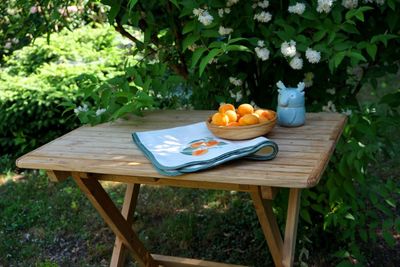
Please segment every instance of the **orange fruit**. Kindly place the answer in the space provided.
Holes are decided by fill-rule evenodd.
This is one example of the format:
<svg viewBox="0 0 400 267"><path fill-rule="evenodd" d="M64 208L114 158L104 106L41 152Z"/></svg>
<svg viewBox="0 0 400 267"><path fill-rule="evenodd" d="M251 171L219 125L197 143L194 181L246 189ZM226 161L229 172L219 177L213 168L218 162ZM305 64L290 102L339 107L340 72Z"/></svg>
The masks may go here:
<svg viewBox="0 0 400 267"><path fill-rule="evenodd" d="M264 110L264 113L263 111L262 116L267 118L267 119L271 120L275 117L275 113L273 111L269 110Z"/></svg>
<svg viewBox="0 0 400 267"><path fill-rule="evenodd" d="M227 127L228 126L231 127L236 126L240 126L239 122L235 122L237 121L228 123Z"/></svg>
<svg viewBox="0 0 400 267"><path fill-rule="evenodd" d="M218 110L220 113L224 113L229 110L235 111L235 107L231 104L228 104L225 103L221 104Z"/></svg>
<svg viewBox="0 0 400 267"><path fill-rule="evenodd" d="M191 144L192 149L193 148L197 148L205 144L204 142L200 141L201 142L196 142Z"/></svg>
<svg viewBox="0 0 400 267"><path fill-rule="evenodd" d="M258 109L253 112L257 114L260 116L262 115L262 113L266 110L260 109Z"/></svg>
<svg viewBox="0 0 400 267"><path fill-rule="evenodd" d="M258 117L256 115L250 114L245 114L244 116L239 119L239 125L243 126L257 124L260 122Z"/></svg>
<svg viewBox="0 0 400 267"><path fill-rule="evenodd" d="M259 115L260 122L263 122L272 120L275 116L273 111L269 110L259 109L260 110L256 110L255 113Z"/></svg>
<svg viewBox="0 0 400 267"><path fill-rule="evenodd" d="M226 126L229 122L229 117L225 114L217 112L212 117L211 123L215 125L222 126Z"/></svg>
<svg viewBox="0 0 400 267"><path fill-rule="evenodd" d="M211 147L219 144L219 142L215 140L212 140L207 142L204 144L208 147Z"/></svg>
<svg viewBox="0 0 400 267"><path fill-rule="evenodd" d="M241 104L238 108L237 112L241 115L239 116L243 116L247 114L252 114L254 112L254 108L249 104Z"/></svg>
<svg viewBox="0 0 400 267"><path fill-rule="evenodd" d="M193 156L199 156L204 154L208 152L208 149L197 149L199 150L194 150L192 153Z"/></svg>
<svg viewBox="0 0 400 267"><path fill-rule="evenodd" d="M235 111L233 110L228 110L223 114L226 114L228 116L229 120L229 122L236 122L237 120L237 115Z"/></svg>

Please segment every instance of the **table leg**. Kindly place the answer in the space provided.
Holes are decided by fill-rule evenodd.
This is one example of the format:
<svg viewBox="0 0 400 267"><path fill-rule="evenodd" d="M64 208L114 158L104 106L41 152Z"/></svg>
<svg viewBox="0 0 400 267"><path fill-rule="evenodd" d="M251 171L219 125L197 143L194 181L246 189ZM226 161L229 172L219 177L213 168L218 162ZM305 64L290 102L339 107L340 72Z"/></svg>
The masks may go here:
<svg viewBox="0 0 400 267"><path fill-rule="evenodd" d="M301 189L297 188L291 188L289 192L288 206L285 230L285 236L283 242L281 235L276 219L272 209L272 200L263 199L261 191L259 187L258 190L250 192L255 208L256 212L270 250L275 266L292 267L294 261L297 230L298 220L300 205L300 197Z"/></svg>
<svg viewBox="0 0 400 267"><path fill-rule="evenodd" d="M121 213L130 225L133 223L133 217L136 206L137 200L139 193L140 188L140 184L127 184L123 205ZM126 255L126 248L122 241L117 235L114 245L113 253L111 258L110 267L120 267L124 266Z"/></svg>
<svg viewBox="0 0 400 267"><path fill-rule="evenodd" d="M79 187L86 195L96 209L115 234L120 238L128 250L129 249L133 256L140 266L145 267L157 267L158 265L139 239L133 230L131 224L127 222L101 185L98 180L87 178L82 179L78 173L73 173L72 176Z"/></svg>
<svg viewBox="0 0 400 267"><path fill-rule="evenodd" d="M298 218L299 214L300 205L301 189L297 188L291 188L289 194L288 206L286 222L284 243L283 250L283 266L293 266L297 233Z"/></svg>
<svg viewBox="0 0 400 267"><path fill-rule="evenodd" d="M256 191L250 192L257 215L260 223L275 265L276 266L283 266L282 263L283 255L282 257L283 243L282 238L280 232L275 216L272 209L272 200L267 200L262 198L262 194L260 189L258 186Z"/></svg>

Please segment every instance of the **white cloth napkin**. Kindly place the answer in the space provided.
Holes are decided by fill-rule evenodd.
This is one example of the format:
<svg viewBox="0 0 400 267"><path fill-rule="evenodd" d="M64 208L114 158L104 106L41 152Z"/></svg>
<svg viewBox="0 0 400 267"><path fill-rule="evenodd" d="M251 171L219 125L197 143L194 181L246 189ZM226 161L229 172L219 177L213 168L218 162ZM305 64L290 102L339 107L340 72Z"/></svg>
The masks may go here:
<svg viewBox="0 0 400 267"><path fill-rule="evenodd" d="M185 173L198 171L216 166L224 162L244 157L259 160L267 160L275 158L278 151L278 147L276 143L264 137L259 137L252 139L240 141L233 141L220 138L213 135L208 129L205 122L201 122L184 126L160 130L149 131L132 133L133 140L162 175L175 176Z"/></svg>

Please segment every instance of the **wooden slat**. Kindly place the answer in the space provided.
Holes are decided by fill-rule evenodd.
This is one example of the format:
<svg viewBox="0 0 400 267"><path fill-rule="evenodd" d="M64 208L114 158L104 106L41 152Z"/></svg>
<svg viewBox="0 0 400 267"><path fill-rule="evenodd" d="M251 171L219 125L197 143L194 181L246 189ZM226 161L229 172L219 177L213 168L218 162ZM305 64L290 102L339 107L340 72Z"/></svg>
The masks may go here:
<svg viewBox="0 0 400 267"><path fill-rule="evenodd" d="M297 233L298 219L300 207L300 203L301 189L291 188L289 193L288 206L286 223L285 230L284 242L283 247L283 258L282 262L284 267L292 267L294 262L295 250Z"/></svg>
<svg viewBox="0 0 400 267"><path fill-rule="evenodd" d="M123 205L121 213L125 220L131 225L133 221L133 217L136 206L140 188L140 184L127 184ZM124 244L122 239L117 236L115 241L112 255L110 263L110 267L120 267L124 266L125 261L127 252Z"/></svg>
<svg viewBox="0 0 400 267"><path fill-rule="evenodd" d="M49 176L50 181L55 182L61 182L65 180L69 177L71 176L71 174L70 172L60 171L55 171L50 170L46 171L48 178Z"/></svg>
<svg viewBox="0 0 400 267"><path fill-rule="evenodd" d="M283 241L280 232L275 216L272 209L272 201L263 199L260 189L258 189L250 193L258 218L269 248L271 255L276 266L278 267L282 266L282 261L283 257L282 253L283 245Z"/></svg>
<svg viewBox="0 0 400 267"><path fill-rule="evenodd" d="M122 240L124 244L132 253L136 261L143 267L156 267L158 266L149 252L148 252L132 229L130 224L125 220L108 195L97 180L91 179L82 179L78 173L72 173L72 176L79 187L85 194L104 220L117 236Z"/></svg>
<svg viewBox="0 0 400 267"><path fill-rule="evenodd" d="M177 257L160 255L156 254L152 254L153 257L160 266L161 267L194 267L192 266L201 267L245 267L247 266L222 263L215 262L203 260Z"/></svg>

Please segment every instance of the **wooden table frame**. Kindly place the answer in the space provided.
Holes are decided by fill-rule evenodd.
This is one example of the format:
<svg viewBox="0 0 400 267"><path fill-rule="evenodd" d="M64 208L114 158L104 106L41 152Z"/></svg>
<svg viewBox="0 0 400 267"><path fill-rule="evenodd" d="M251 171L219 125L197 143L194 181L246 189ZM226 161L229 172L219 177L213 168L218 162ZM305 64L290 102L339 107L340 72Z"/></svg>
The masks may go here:
<svg viewBox="0 0 400 267"><path fill-rule="evenodd" d="M131 252L136 261L142 266L187 267L191 266L218 267L241 266L229 264L151 254L146 249L132 228L132 220L141 184L172 186L195 188L226 190L246 192L250 194L261 226L274 262L276 266L292 266L294 259L301 190L300 188L291 188L289 192L287 215L284 238L282 239L277 221L272 209L272 202L279 189L275 187L257 186L234 186L227 184L206 184L200 185L194 182L182 183L176 179L159 179L128 176L118 176L88 173L69 172L48 171L48 175L54 180L61 181L71 175L78 186L85 194L101 216L115 234L116 238L110 266L119 267L124 265L127 250ZM122 210L119 211L101 185L100 180L123 182L127 184Z"/></svg>
<svg viewBox="0 0 400 267"><path fill-rule="evenodd" d="M133 216L141 184L151 185L238 191L249 193L274 262L275 266L293 266L301 195L301 190L317 184L327 164L346 121L344 116L337 114L307 114L310 124L295 129L279 128L271 132L270 138L276 141L283 151L278 153L278 158L269 162L246 163L249 165L220 166L197 174L188 174L177 177L168 177L158 174L139 151L125 135L130 132L132 127L136 130L144 130L159 127L156 122L165 116L149 114L149 121L153 119L155 123L136 120L133 125L119 122L97 126L93 128L82 127L18 159L17 166L24 168L39 168L47 170L48 175L52 181L62 181L71 176L115 234L116 238L110 266L124 266L126 252L130 252L140 266L186 267L195 266L212 267L233 267L238 265L152 254L147 250L132 227ZM289 196L285 229L283 237L272 209L273 200L279 188L289 188ZM100 181L122 182L128 184L121 212L116 206L101 185ZM179 112L166 114L180 124L186 124L206 117L211 111L197 111L190 114ZM99 142L105 147L122 147L118 149L110 149L111 160L100 154L93 146ZM106 144L110 138L117 138L115 145ZM302 156L306 159L299 159L299 165L293 164L293 159ZM91 138L95 138L97 143L90 143Z"/></svg>

